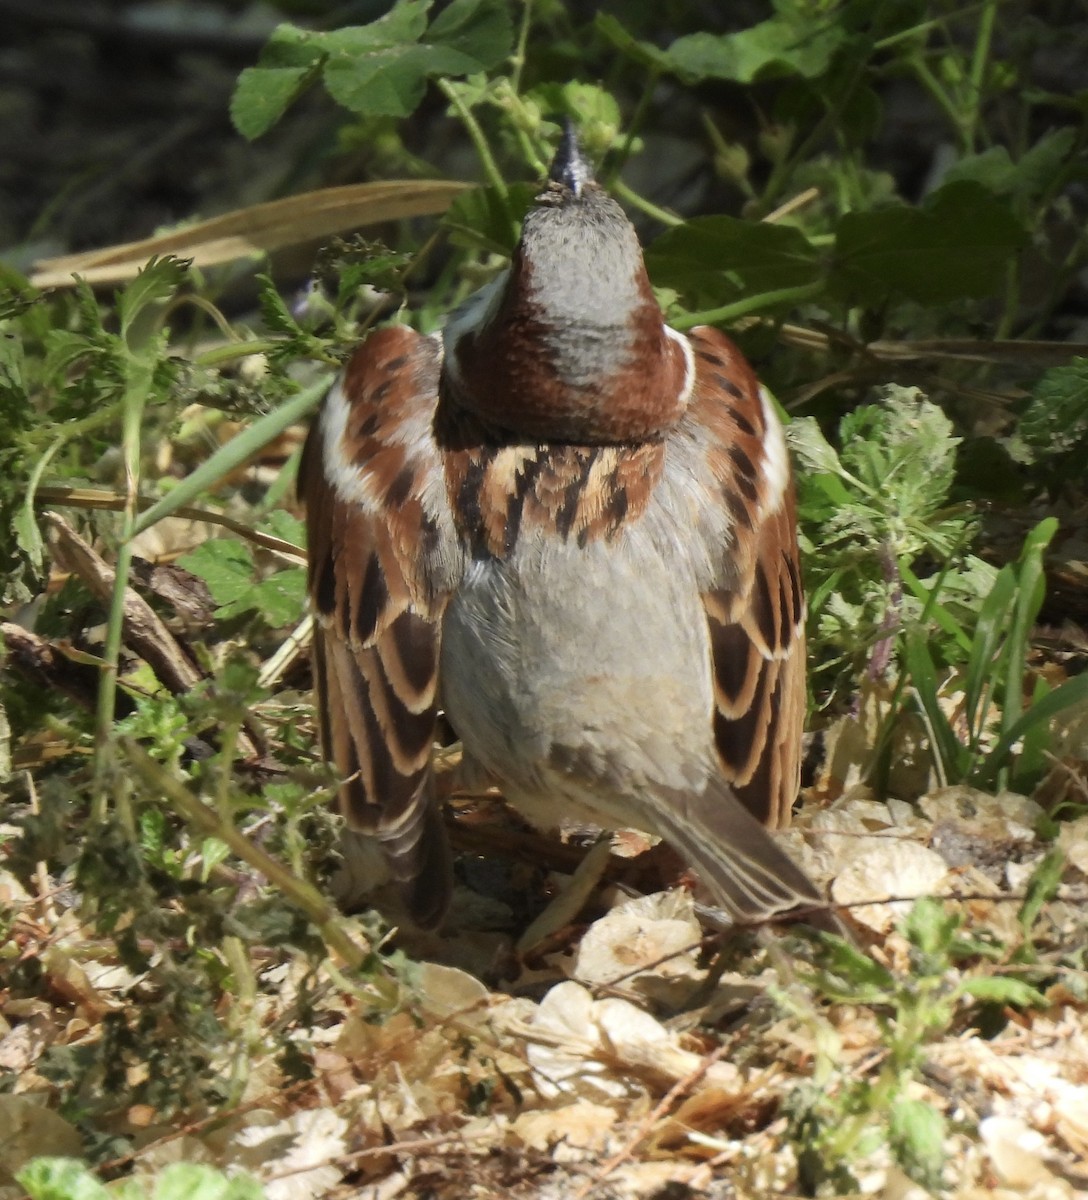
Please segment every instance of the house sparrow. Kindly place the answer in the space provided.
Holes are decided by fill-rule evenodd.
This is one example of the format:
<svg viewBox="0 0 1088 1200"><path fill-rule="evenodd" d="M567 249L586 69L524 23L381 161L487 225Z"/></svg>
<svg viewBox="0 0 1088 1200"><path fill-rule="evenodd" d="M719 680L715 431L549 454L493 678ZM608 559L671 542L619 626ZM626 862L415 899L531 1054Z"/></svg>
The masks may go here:
<svg viewBox="0 0 1088 1200"><path fill-rule="evenodd" d="M441 335L424 336L403 325L373 331L353 354L310 432L299 471L310 544L309 589L316 619L315 676L326 752L342 776L339 801L350 826L376 840L417 924L432 928L443 918L451 892L450 850L429 772L437 713L442 708L470 757L496 780L509 802L539 828L556 828L564 818L658 834L696 868L717 901L736 921L750 922L823 903L819 892L766 830L786 825L798 788L804 696L804 617L791 472L781 428L770 400L733 342L709 326L683 335L668 327L650 286L636 232L619 206L596 184L571 132L567 131L508 269L452 313Z"/></svg>

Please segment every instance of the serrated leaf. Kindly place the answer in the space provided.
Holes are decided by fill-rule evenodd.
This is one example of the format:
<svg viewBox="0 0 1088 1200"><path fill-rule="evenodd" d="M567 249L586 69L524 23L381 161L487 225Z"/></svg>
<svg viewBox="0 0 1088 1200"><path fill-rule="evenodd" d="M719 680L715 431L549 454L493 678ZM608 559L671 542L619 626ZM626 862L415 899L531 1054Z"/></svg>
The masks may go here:
<svg viewBox="0 0 1088 1200"><path fill-rule="evenodd" d="M253 576L254 566L251 552L244 543L227 538L213 538L201 544L178 560L179 565L201 578L207 585L215 603L221 607L233 604L253 590L254 584Z"/></svg>
<svg viewBox="0 0 1088 1200"><path fill-rule="evenodd" d="M808 284L818 280L821 270L820 255L799 229L789 226L746 221L726 216L698 217L665 232L646 251L646 265L656 285L675 288L686 296L721 303L733 294L761 293Z"/></svg>
<svg viewBox="0 0 1088 1200"><path fill-rule="evenodd" d="M1019 434L1028 444L1044 452L1048 457L1068 453L1088 443L1088 358L1074 358L1071 363L1045 371L1033 387L1031 400L1020 421Z"/></svg>
<svg viewBox="0 0 1088 1200"><path fill-rule="evenodd" d="M883 388L880 405L864 405L847 414L840 423L841 459L843 467L883 501L884 511L900 516L924 518L937 511L946 500L954 478L956 446L960 443L946 414L916 389L892 385Z"/></svg>
<svg viewBox="0 0 1088 1200"><path fill-rule="evenodd" d="M258 274L256 278L259 285L258 303L264 323L270 331L292 338L304 336L304 332L290 311L271 278L264 274Z"/></svg>
<svg viewBox="0 0 1088 1200"><path fill-rule="evenodd" d="M799 417L791 421L786 431L787 440L793 453L798 456L805 467L813 470L834 473L840 469L838 454L823 433L814 417Z"/></svg>
<svg viewBox="0 0 1088 1200"><path fill-rule="evenodd" d="M947 184L932 195L922 209L896 208L866 213L847 213L838 223L831 287L850 302L882 303L896 292L921 304L938 304L966 297L980 298L995 293L1003 284L1005 267L1026 241L1026 234L1007 205L974 181Z"/></svg>
<svg viewBox="0 0 1088 1200"><path fill-rule="evenodd" d="M306 569L302 567L281 569L257 584L245 598L247 608L255 608L270 627L277 628L296 623L306 610ZM244 611L238 605L236 601L235 610Z"/></svg>
<svg viewBox="0 0 1088 1200"><path fill-rule="evenodd" d="M150 304L167 299L174 294L188 272L189 263L173 256L150 259L145 266L116 298L122 338L127 338L143 309Z"/></svg>

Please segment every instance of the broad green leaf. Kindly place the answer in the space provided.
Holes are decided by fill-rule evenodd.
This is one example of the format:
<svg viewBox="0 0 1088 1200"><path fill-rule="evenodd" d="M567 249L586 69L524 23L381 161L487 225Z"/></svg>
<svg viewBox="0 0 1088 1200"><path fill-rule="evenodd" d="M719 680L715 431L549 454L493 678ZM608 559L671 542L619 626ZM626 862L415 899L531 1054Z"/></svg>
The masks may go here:
<svg viewBox="0 0 1088 1200"><path fill-rule="evenodd" d="M360 114L405 117L411 114L422 100L427 78L433 74L463 75L479 71L479 63L459 51L440 46L418 44L377 50L356 56L330 59L324 69L324 82L331 96L349 110Z"/></svg>
<svg viewBox="0 0 1088 1200"><path fill-rule="evenodd" d="M296 623L306 610L306 569L302 567L292 567L279 570L253 586L250 594L237 600L228 616L249 608L255 608L270 627L277 628Z"/></svg>
<svg viewBox="0 0 1088 1200"><path fill-rule="evenodd" d="M647 267L656 285L675 288L686 296L719 304L734 294L751 294L807 285L817 280L821 272L820 255L799 229L789 226L746 221L726 216L699 217L665 232L651 244L646 253Z"/></svg>
<svg viewBox="0 0 1088 1200"><path fill-rule="evenodd" d="M365 26L350 26L326 33L304 30L287 23L276 28L257 66L243 71L231 102L231 117L241 134L252 139L269 129L323 68L326 85L334 96L354 111L408 115L422 97L424 76L409 64L396 68L404 53L418 49L417 44L426 29L426 15L432 0L400 0L388 13ZM347 81L357 71L362 80L355 90ZM351 103L339 97L338 92L353 98ZM461 65L452 74L466 69Z"/></svg>
<svg viewBox="0 0 1088 1200"><path fill-rule="evenodd" d="M318 39L323 49L331 55L355 56L370 50L411 45L422 37L426 29L427 13L431 7L432 0L398 0L389 12L364 26L348 26L322 34L310 35Z"/></svg>
<svg viewBox="0 0 1088 1200"><path fill-rule="evenodd" d="M214 538L202 543L179 559L180 566L196 575L206 583L215 603L222 608L235 602L252 591L254 586L254 566L251 552L243 542L227 538Z"/></svg>
<svg viewBox="0 0 1088 1200"><path fill-rule="evenodd" d="M441 45L464 55L478 64L470 73L491 69L499 65L511 53L513 46L513 29L510 6L502 0L455 0L435 18L424 37L425 41Z"/></svg>
<svg viewBox="0 0 1088 1200"><path fill-rule="evenodd" d="M235 129L248 140L256 139L275 125L289 106L297 100L317 76L316 64L303 67L249 67L241 72L230 103L230 116Z"/></svg>
<svg viewBox="0 0 1088 1200"><path fill-rule="evenodd" d="M842 470L837 452L827 440L814 417L802 417L792 420L787 429L786 436L791 449L801 462L807 472L822 472L836 477ZM849 499L844 489L843 498Z"/></svg>
<svg viewBox="0 0 1088 1200"><path fill-rule="evenodd" d="M750 83L758 77L796 76L812 79L826 72L836 51L844 44L847 36L845 24L821 13L817 5L805 12L783 13L742 31L723 35L696 33L680 38L669 47L666 54L669 67L685 82L696 83L709 78L725 79L740 83Z"/></svg>
<svg viewBox="0 0 1088 1200"><path fill-rule="evenodd" d="M990 296L1001 288L1006 266L1027 237L1008 206L979 184L965 181L946 185L933 194L922 209L891 208L875 212L846 214L838 224L831 284L834 290L851 302L881 303L896 293L922 304L938 304L961 298Z"/></svg>
<svg viewBox="0 0 1088 1200"><path fill-rule="evenodd" d="M1020 421L1019 432L1024 441L1050 458L1081 448L1088 440L1088 358L1075 358L1070 363L1045 371L1033 387L1031 400Z"/></svg>
<svg viewBox="0 0 1088 1200"><path fill-rule="evenodd" d="M318 38L312 32L284 22L276 28L261 53L258 65L242 71L231 100L230 117L239 133L251 140L263 134L277 122L286 110L316 77L317 71L324 58L324 51Z"/></svg>
<svg viewBox="0 0 1088 1200"><path fill-rule="evenodd" d="M1018 162L1014 163L1005 146L994 146L981 153L969 156L952 165L944 176L944 183L969 180L977 182L995 194L1025 199L1037 196L1052 184L1068 158L1076 142L1076 131L1069 127L1050 131L1024 153Z"/></svg>

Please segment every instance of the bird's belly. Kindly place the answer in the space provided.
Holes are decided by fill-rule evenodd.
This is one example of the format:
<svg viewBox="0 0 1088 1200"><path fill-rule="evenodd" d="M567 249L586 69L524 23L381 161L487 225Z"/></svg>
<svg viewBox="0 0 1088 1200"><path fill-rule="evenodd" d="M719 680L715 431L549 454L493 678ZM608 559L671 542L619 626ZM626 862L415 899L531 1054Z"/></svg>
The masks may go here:
<svg viewBox="0 0 1088 1200"><path fill-rule="evenodd" d="M564 545L502 561L476 562L450 604L443 623L440 675L444 707L467 752L499 779L520 807L531 807L534 796L564 803L554 792L598 797L604 816L611 801L655 784L690 789L704 770L711 738L712 691L706 622L693 579L648 548L596 544L583 548Z"/></svg>

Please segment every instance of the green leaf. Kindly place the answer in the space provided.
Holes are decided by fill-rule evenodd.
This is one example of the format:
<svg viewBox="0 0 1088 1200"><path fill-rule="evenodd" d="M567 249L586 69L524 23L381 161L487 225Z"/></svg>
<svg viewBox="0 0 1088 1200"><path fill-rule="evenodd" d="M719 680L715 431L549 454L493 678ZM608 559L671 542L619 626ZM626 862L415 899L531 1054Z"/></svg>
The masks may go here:
<svg viewBox="0 0 1088 1200"><path fill-rule="evenodd" d="M1005 146L995 146L979 154L969 156L952 165L944 176L944 184L960 181L974 181L996 194L1024 200L1036 197L1052 185L1068 159L1076 143L1076 131L1069 127L1050 131L1042 137L1014 164Z"/></svg>
<svg viewBox="0 0 1088 1200"><path fill-rule="evenodd" d="M842 471L838 454L823 433L814 417L802 417L792 420L787 428L786 435L791 449L809 473L815 472L824 473L834 478L838 476ZM849 495L843 487L841 494L843 500L849 500Z"/></svg>
<svg viewBox="0 0 1088 1200"><path fill-rule="evenodd" d="M1045 595L1045 575L1042 555L1058 530L1057 518L1045 518L1025 538L1017 569L1017 592L1007 638L1005 687L1001 723L1002 733L1015 722L1022 711L1023 683L1033 626Z"/></svg>
<svg viewBox="0 0 1088 1200"><path fill-rule="evenodd" d="M1012 565L1006 565L998 574L979 611L965 674L964 686L965 696L964 714L971 741L976 743L982 732L982 724L994 680L999 652L1003 645L1009 615L1016 593L1016 580Z"/></svg>
<svg viewBox="0 0 1088 1200"><path fill-rule="evenodd" d="M1052 849L1035 867L1028 882L1025 898L1018 914L1018 919L1025 934L1029 933L1042 910L1057 893L1064 871L1066 858L1062 850Z"/></svg>
<svg viewBox="0 0 1088 1200"><path fill-rule="evenodd" d="M409 116L422 100L427 78L440 75L461 76L482 73L502 60L511 49L513 33L508 12L497 0L455 0L426 31L423 17L430 5L429 0L401 0L387 16L367 26L326 35L323 43L330 54L324 69L324 82L333 98L349 110L366 115Z"/></svg>
<svg viewBox="0 0 1088 1200"><path fill-rule="evenodd" d="M208 540L180 558L179 565L201 578L207 585L215 603L222 608L248 596L254 589L252 553L243 542L223 537Z"/></svg>
<svg viewBox="0 0 1088 1200"><path fill-rule="evenodd" d="M266 132L280 119L287 107L295 101L316 78L325 54L318 35L285 22L276 28L262 51L258 65L242 71L231 100L230 109L231 120L240 134L251 140Z"/></svg>
<svg viewBox="0 0 1088 1200"><path fill-rule="evenodd" d="M1079 451L1088 443L1088 358L1074 358L1070 363L1044 371L1033 388L1031 400L1020 421L1019 432L1024 441L1048 458Z"/></svg>
<svg viewBox="0 0 1088 1200"><path fill-rule="evenodd" d="M966 181L946 185L930 196L922 209L902 208L865 213L847 213L838 224L831 287L847 301L880 304L897 293L921 304L935 305L966 297L989 297L1002 287L1006 265L1026 241L1026 235L1009 207L977 183Z"/></svg>
<svg viewBox="0 0 1088 1200"><path fill-rule="evenodd" d="M110 1194L83 1162L74 1159L55 1157L41 1157L33 1160L16 1174L15 1178L33 1200L109 1200Z"/></svg>
<svg viewBox="0 0 1088 1200"><path fill-rule="evenodd" d="M131 343L134 328L143 310L150 305L170 298L177 290L188 272L189 262L172 256L167 256L160 258L152 258L116 298L122 338Z"/></svg>
<svg viewBox="0 0 1088 1200"><path fill-rule="evenodd" d="M861 406L845 416L840 424L841 466L860 481L872 496L879 497L882 510L899 518L926 519L943 505L953 482L956 448L960 439L953 436L953 426L941 408L928 400L918 389L888 384L882 391L882 404Z"/></svg>
<svg viewBox="0 0 1088 1200"><path fill-rule="evenodd" d="M255 454L291 425L305 418L318 405L330 386L330 375L324 374L308 387L256 421L242 433L233 438L136 519L133 529L133 537L189 503Z"/></svg>
<svg viewBox="0 0 1088 1200"><path fill-rule="evenodd" d="M638 40L625 29L616 17L605 13L597 13L594 24L595 29L599 33L618 50L638 64L657 72L671 72L674 64L668 53L648 42Z"/></svg>
<svg viewBox="0 0 1088 1200"><path fill-rule="evenodd" d="M455 0L436 17L423 39L459 53L477 64L469 73L490 70L504 61L513 50L513 27L509 5L502 0Z"/></svg>
<svg viewBox="0 0 1088 1200"><path fill-rule="evenodd" d="M915 901L902 924L902 931L912 945L924 954L933 958L946 957L961 922L957 915L946 910L941 901L932 897L922 897Z"/></svg>
<svg viewBox="0 0 1088 1200"><path fill-rule="evenodd" d="M910 1098L899 1098L892 1106L889 1123L890 1140L897 1158L907 1175L916 1182L932 1190L941 1190L944 1161L944 1145L947 1133L944 1117L936 1107L923 1101Z"/></svg>
<svg viewBox="0 0 1088 1200"><path fill-rule="evenodd" d="M910 632L905 639L905 660L920 707L925 716L931 742L931 750L945 780L952 782L961 780L965 765L965 748L959 743L941 704L936 670L926 642L919 632Z"/></svg>
<svg viewBox="0 0 1088 1200"><path fill-rule="evenodd" d="M230 118L237 132L250 141L265 133L276 124L288 107L298 99L317 76L316 66L279 68L249 67L241 72L230 103Z"/></svg>
<svg viewBox="0 0 1088 1200"><path fill-rule="evenodd" d="M656 285L674 288L698 302L707 300L719 304L731 294L750 294L806 285L818 280L821 272L820 255L799 229L790 226L746 221L726 216L698 217L663 233L647 250L645 263Z"/></svg>
<svg viewBox="0 0 1088 1200"><path fill-rule="evenodd" d="M265 1192L260 1183L250 1175L228 1175L207 1165L184 1163L174 1163L164 1169L156 1181L151 1200L263 1200Z"/></svg>
<svg viewBox="0 0 1088 1200"><path fill-rule="evenodd" d="M749 84L758 77L798 76L813 79L827 72L834 55L846 40L845 24L822 15L816 5L811 10L783 13L742 31L723 35L696 33L680 38L668 48L666 55L669 67L685 82L696 83L706 79L724 79Z"/></svg>
<svg viewBox="0 0 1088 1200"><path fill-rule="evenodd" d="M442 224L452 232L454 242L475 249L482 249L508 257L512 255L520 233L519 225L511 220L512 216L520 220L528 210L539 188L530 184L516 184L508 188L505 198L495 188L483 187L464 192L454 200L443 217Z"/></svg>
<svg viewBox="0 0 1088 1200"><path fill-rule="evenodd" d="M302 567L291 567L279 570L254 586L249 594L231 606L232 611L222 613L226 617L253 607L270 627L278 628L296 623L306 610L306 569Z"/></svg>
<svg viewBox="0 0 1088 1200"><path fill-rule="evenodd" d="M1065 682L1035 703L1004 732L997 744L989 754L983 767L977 774L976 782L981 786L992 784L998 772L1012 752L1019 739L1039 725L1048 723L1068 708L1088 705L1088 674L1081 674Z"/></svg>
<svg viewBox="0 0 1088 1200"><path fill-rule="evenodd" d="M1020 1008L1044 1008L1048 1006L1048 1000L1038 990L1021 979L995 975L966 979L958 987L959 991L976 999L1003 1005L1008 1004Z"/></svg>

